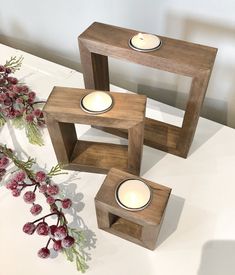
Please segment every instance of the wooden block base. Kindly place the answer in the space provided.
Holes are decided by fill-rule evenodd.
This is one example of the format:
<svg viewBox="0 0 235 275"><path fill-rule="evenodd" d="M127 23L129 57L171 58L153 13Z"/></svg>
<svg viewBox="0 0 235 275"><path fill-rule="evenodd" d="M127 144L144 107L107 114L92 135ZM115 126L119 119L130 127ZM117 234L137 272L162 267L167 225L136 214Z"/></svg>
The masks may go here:
<svg viewBox="0 0 235 275"><path fill-rule="evenodd" d="M145 209L135 212L129 211L119 206L115 199L115 191L119 183L126 179L141 179L138 177L130 174L113 168L109 172L105 180L95 198L95 203L98 227L108 232L144 247L152 250L155 249L158 235L160 230L168 200L170 195L171 189L161 185L145 180L144 181L152 191L152 199L149 205Z"/></svg>
<svg viewBox="0 0 235 275"><path fill-rule="evenodd" d="M83 111L80 106L80 100L92 90L79 89L59 87L55 87L52 92L43 110L48 128L57 158L59 163L63 164L64 169L76 170L89 172L102 173L107 173L113 167L139 175L143 148L144 126L144 121L146 102L146 96L134 95L130 95L119 93L112 93L113 102L114 102L112 109L105 113L96 115L89 113ZM75 123L115 129L124 129L128 134L128 145L121 145L106 143L77 140L76 130L74 125ZM129 116L126 115L127 110L130 110Z"/></svg>

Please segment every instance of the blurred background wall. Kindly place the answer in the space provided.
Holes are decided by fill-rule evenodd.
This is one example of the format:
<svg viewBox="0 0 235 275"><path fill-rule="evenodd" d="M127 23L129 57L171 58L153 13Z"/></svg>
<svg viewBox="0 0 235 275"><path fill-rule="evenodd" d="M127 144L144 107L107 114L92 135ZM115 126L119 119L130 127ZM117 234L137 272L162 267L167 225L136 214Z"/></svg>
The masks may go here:
<svg viewBox="0 0 235 275"><path fill-rule="evenodd" d="M235 128L235 0L199 0L195 1L191 0L100 0L94 1L88 0L84 1L78 0L61 0L35 1L23 0L19 1L13 0L0 0L0 43L8 45L28 52L43 58L56 62L74 69L81 71L79 52L77 44L77 36L87 28L92 22L97 21L105 23L184 40L219 48L201 115L215 121ZM151 69L117 60L109 59L111 82L125 88L136 92L145 94L167 104L184 109L189 90L191 78Z"/></svg>

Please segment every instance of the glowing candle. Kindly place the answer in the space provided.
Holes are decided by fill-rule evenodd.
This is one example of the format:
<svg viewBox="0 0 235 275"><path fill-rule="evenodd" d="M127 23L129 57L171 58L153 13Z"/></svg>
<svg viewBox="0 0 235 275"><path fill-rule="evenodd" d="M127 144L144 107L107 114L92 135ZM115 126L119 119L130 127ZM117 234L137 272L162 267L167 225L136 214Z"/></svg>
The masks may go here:
<svg viewBox="0 0 235 275"><path fill-rule="evenodd" d="M151 34L146 34L138 33L138 34L132 37L130 41L130 47L138 51L151 51L156 49L160 47L161 45L161 41L159 37L155 35Z"/></svg>
<svg viewBox="0 0 235 275"><path fill-rule="evenodd" d="M118 186L115 194L116 198L117 201L120 206L128 210L136 211L141 210L148 206L149 203L151 198L151 191L148 185L144 182L140 180L134 179L128 179L123 182Z"/></svg>
<svg viewBox="0 0 235 275"><path fill-rule="evenodd" d="M81 100L81 108L85 111L91 113L102 113L108 111L112 106L113 101L111 96L108 93L100 91L94 91L84 96Z"/></svg>

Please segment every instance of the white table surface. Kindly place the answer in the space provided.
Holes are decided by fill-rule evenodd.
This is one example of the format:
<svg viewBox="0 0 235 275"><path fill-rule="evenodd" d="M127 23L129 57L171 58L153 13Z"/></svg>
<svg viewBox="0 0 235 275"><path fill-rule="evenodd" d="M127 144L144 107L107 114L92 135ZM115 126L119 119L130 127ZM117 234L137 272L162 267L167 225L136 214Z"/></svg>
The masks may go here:
<svg viewBox="0 0 235 275"><path fill-rule="evenodd" d="M87 251L90 255L88 275L195 275L235 275L235 130L208 120L200 118L195 137L188 158L184 159L149 147L144 147L141 176L149 180L154 181L172 188L172 194L170 198L156 249L151 251L98 229L96 219L94 204L94 198L106 175L81 172L71 172L65 176L59 176L56 181L67 186L68 192L77 203L76 208L79 217L77 221L85 227L90 234L91 245L96 246ZM0 187L0 275L25 275L78 274L74 264L69 262L61 255L53 259L41 260L36 254L46 241L43 237L29 236L22 232L22 227L25 222L32 220L28 205L23 202L22 197L13 198L8 190L4 187ZM75 71L15 49L0 44L0 64L4 64L12 55L24 55L23 65L17 76L34 90L41 98L46 99L54 85L84 88L82 74ZM28 155L36 158L40 166L49 168L57 163L47 130L44 131L45 146L41 147L30 145L25 137L24 131L14 130L6 124L0 132L0 141L15 149L23 159ZM182 111L148 99L147 115L152 115L160 120L180 125L183 115ZM77 128L77 134L91 138L100 138L117 142L122 142L119 138L91 129L87 126ZM124 91L120 88L112 87L114 91Z"/></svg>

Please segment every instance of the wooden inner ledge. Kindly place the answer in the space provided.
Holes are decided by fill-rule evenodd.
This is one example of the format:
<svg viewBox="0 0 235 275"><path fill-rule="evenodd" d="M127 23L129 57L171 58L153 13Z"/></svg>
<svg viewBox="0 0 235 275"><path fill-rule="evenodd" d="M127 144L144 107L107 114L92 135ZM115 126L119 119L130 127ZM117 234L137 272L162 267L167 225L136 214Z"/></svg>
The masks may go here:
<svg viewBox="0 0 235 275"><path fill-rule="evenodd" d="M142 239L141 238L142 230L142 226L140 225L125 219L112 214L109 214L111 223L110 222L110 227L111 229L132 237L138 240Z"/></svg>

